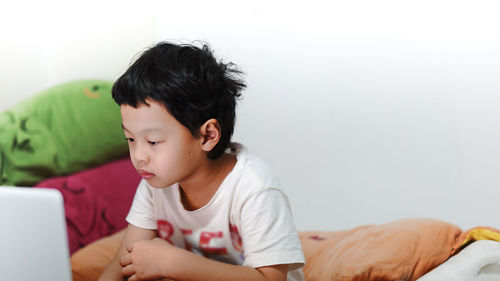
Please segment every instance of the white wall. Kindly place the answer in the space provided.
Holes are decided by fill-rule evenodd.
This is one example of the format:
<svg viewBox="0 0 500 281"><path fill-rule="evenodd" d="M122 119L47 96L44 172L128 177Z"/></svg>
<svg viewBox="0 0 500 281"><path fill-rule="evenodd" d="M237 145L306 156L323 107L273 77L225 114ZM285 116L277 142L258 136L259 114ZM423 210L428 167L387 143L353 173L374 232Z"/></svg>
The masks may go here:
<svg viewBox="0 0 500 281"><path fill-rule="evenodd" d="M495 206L500 195L500 98L500 67L499 3L492 1L316 1L248 1L241 3L234 1L144 1L139 4L119 2L123 13L112 13L113 4L98 9L93 5L82 7L66 19L64 32L53 28L37 30L37 25L10 25L7 30L14 39L6 46L0 46L0 111L5 104L17 99L16 92L27 93L31 85L44 86L63 79L84 76L116 77L125 69L133 55L156 40L179 40L186 42L198 39L209 41L219 57L238 64L246 73L248 88L238 110L238 120L234 140L245 143L253 153L269 162L281 179L290 197L298 229L344 229L363 224L380 223L404 217L433 217L449 221L465 228L481 225L500 226ZM21 48L32 36L45 44ZM51 45L40 35L42 31L59 40ZM82 16L89 25L80 23Z"/></svg>
<svg viewBox="0 0 500 281"><path fill-rule="evenodd" d="M115 80L128 66L133 56L149 45L156 41L157 26L149 8L130 1L65 1L61 0L33 1L0 1L0 111L10 107L34 93L59 83L75 79L106 79Z"/></svg>

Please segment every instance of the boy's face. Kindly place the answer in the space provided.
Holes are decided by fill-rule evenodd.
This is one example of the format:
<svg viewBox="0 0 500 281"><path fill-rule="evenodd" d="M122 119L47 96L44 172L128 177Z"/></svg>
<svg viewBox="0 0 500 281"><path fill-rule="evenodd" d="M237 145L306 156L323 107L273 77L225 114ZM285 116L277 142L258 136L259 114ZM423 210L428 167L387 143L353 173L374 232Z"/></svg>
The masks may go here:
<svg viewBox="0 0 500 281"><path fill-rule="evenodd" d="M188 129L181 124L159 103L151 100L146 100L149 105L142 105L137 108L126 105L121 106L122 123L125 135L129 143L130 156L133 164L142 178L146 179L151 186L159 188L167 187L175 183L180 182L189 177L195 170L202 157L206 157L200 147L200 139L195 138Z"/></svg>

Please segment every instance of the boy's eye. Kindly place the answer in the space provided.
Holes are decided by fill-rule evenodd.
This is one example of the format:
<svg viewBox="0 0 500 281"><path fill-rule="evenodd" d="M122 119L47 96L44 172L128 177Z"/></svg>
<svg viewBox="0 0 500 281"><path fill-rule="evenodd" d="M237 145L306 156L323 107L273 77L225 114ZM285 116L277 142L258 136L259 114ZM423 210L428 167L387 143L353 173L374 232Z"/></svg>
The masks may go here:
<svg viewBox="0 0 500 281"><path fill-rule="evenodd" d="M135 140L132 138L127 138L125 139L129 142L133 142Z"/></svg>
<svg viewBox="0 0 500 281"><path fill-rule="evenodd" d="M158 144L158 142L156 141L148 141L149 144L154 145Z"/></svg>

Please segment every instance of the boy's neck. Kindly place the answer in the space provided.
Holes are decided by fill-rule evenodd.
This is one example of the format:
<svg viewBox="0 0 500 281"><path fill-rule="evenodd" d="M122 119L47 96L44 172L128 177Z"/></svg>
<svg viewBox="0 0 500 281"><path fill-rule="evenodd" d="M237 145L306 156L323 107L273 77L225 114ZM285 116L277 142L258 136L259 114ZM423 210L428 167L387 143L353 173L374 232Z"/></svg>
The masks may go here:
<svg viewBox="0 0 500 281"><path fill-rule="evenodd" d="M190 211L198 209L207 204L215 194L223 181L235 166L236 162L236 156L229 154L225 154L216 160L209 160L199 167L195 175L188 180L179 184L181 197L181 201L185 209Z"/></svg>

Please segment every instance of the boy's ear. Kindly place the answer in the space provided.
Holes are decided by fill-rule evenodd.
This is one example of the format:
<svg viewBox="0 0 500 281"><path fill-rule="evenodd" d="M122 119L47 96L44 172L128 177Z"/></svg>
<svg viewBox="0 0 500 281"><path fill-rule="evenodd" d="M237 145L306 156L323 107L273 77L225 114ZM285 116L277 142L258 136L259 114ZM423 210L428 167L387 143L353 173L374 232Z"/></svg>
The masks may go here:
<svg viewBox="0 0 500 281"><path fill-rule="evenodd" d="M200 128L201 144L203 150L207 152L211 151L217 144L220 139L221 135L221 130L220 126L215 118L213 118L208 120L203 124L202 124Z"/></svg>

